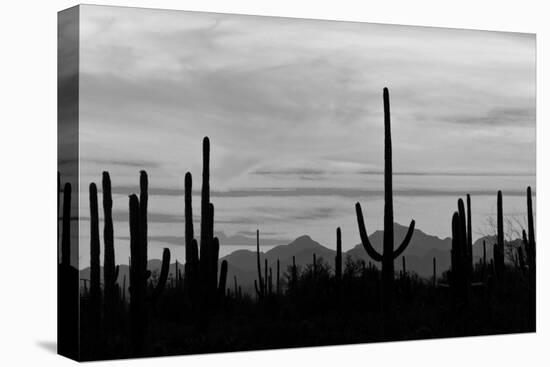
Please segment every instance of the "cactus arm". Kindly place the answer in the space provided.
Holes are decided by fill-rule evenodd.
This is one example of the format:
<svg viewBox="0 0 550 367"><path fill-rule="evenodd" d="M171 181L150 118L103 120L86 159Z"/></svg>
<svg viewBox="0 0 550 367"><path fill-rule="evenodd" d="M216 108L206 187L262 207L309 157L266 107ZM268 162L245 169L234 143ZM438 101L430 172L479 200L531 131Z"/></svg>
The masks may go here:
<svg viewBox="0 0 550 367"><path fill-rule="evenodd" d="M256 251L257 257L257 261L258 281L259 292L258 294L263 296L263 291L264 287L263 286L262 276L261 263L260 257L259 240L259 230L256 231L257 242Z"/></svg>
<svg viewBox="0 0 550 367"><path fill-rule="evenodd" d="M394 260L395 259L403 253L408 246L414 232L415 224L415 220L412 220L406 235L404 239L398 248L394 251L393 256Z"/></svg>
<svg viewBox="0 0 550 367"><path fill-rule="evenodd" d="M525 230L522 230L522 236L524 245L526 248L526 250L529 246L529 244L526 232Z"/></svg>
<svg viewBox="0 0 550 367"><path fill-rule="evenodd" d="M164 289L168 276L170 260L170 251L168 248L164 248L163 253L161 271L157 284L155 288L151 297L153 301L156 301Z"/></svg>
<svg viewBox="0 0 550 367"><path fill-rule="evenodd" d="M382 261L382 255L377 252L372 246L368 238L365 226L361 207L360 203L356 203L356 213L360 236L362 244L366 251L369 256L375 261Z"/></svg>

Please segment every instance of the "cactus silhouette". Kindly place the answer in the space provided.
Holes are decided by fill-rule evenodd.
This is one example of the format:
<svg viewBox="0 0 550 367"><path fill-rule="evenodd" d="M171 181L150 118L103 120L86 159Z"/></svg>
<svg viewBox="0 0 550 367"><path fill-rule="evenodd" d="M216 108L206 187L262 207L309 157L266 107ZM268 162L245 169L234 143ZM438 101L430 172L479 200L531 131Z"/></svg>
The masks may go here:
<svg viewBox="0 0 550 367"><path fill-rule="evenodd" d="M356 203L356 213L360 236L362 244L369 256L374 260L382 263L382 306L385 311L389 311L392 305L392 301L394 281L394 260L403 253L409 244L414 231L415 221L411 221L408 231L403 241L398 248L394 251L393 208L392 167L391 123L390 114L389 92L385 87L383 91L384 113L385 147L385 166L384 173L385 195L384 218L383 250L382 254L378 253L372 246L369 240L365 226L361 207L360 203Z"/></svg>
<svg viewBox="0 0 550 367"><path fill-rule="evenodd" d="M206 297L208 293L208 285L210 281L209 277L211 252L210 250L211 244L210 232L211 224L210 225L211 218L209 182L209 167L210 145L209 140L206 136L203 140L203 163L202 178L201 201L201 216L200 239L200 282L202 286L203 297Z"/></svg>
<svg viewBox="0 0 550 367"><path fill-rule="evenodd" d="M497 278L501 277L504 270L504 240L503 209L503 205L502 192L498 190L497 199L497 242L493 248L493 254L495 271Z"/></svg>
<svg viewBox="0 0 550 367"><path fill-rule="evenodd" d="M451 261L451 276L450 283L454 299L456 303L466 303L468 300L469 287L470 283L469 274L469 268L472 266L469 263L468 238L467 234L466 215L463 200L459 198L458 203L458 211L453 213L452 222L452 238Z"/></svg>
<svg viewBox="0 0 550 367"><path fill-rule="evenodd" d="M148 179L146 171L140 171L140 199L133 193L129 198L130 253L130 315L132 356L138 356L144 354L144 339L147 328L147 303L148 299L147 295L148 281L151 273L147 268L147 213L148 191ZM166 247L163 251L163 256L161 268L161 273L156 285L149 299L154 302L159 298L160 293L164 290L169 271L170 253Z"/></svg>
<svg viewBox="0 0 550 367"><path fill-rule="evenodd" d="M138 197L133 193L129 198L129 205L130 245L131 260L130 273L130 319L132 354L137 357L143 349L143 340L146 328L147 317L146 316L145 301L147 281L146 274L146 260L143 261L144 254L140 228L140 205Z"/></svg>
<svg viewBox="0 0 550 367"><path fill-rule="evenodd" d="M71 201L72 191L71 184L68 182L63 185L62 222L60 257L57 276L58 286L57 298L58 306L58 353L74 358L78 358L79 338L80 333L79 324L79 274L77 269L71 265L71 230L70 226L71 218ZM58 173L58 189L61 188L61 177ZM58 207L60 194L58 190Z"/></svg>
<svg viewBox="0 0 550 367"><path fill-rule="evenodd" d="M210 271L211 291L213 297L217 293L218 289L218 269L219 247L219 240L216 236L212 240L212 249L210 261ZM213 216L213 205L211 205L212 211Z"/></svg>
<svg viewBox="0 0 550 367"><path fill-rule="evenodd" d="M163 251L161 270L156 286L151 296L152 301L157 301L160 295L165 287L168 276L169 271L170 257L170 252L168 248L164 248Z"/></svg>
<svg viewBox="0 0 550 367"><path fill-rule="evenodd" d="M100 276L100 247L99 228L98 209L97 188L95 183L90 183L89 188L90 218L90 287L89 291L90 315L90 329L94 342L98 335L101 318L101 299Z"/></svg>
<svg viewBox="0 0 550 367"><path fill-rule="evenodd" d="M118 297L117 292L117 273L115 263L114 238L112 214L112 205L111 180L108 172L103 172L102 177L103 208L104 214L104 229L103 233L104 243L104 266L103 270L104 274L104 309L105 327L110 328L114 322L114 316L113 314Z"/></svg>
<svg viewBox="0 0 550 367"><path fill-rule="evenodd" d="M527 187L527 208L528 230L528 235L525 230L522 231L523 243L524 243L527 260L527 264L529 272L529 280L531 284L532 289L535 289L536 273L536 248L534 228L534 223L532 203L532 198L531 187Z"/></svg>
<svg viewBox="0 0 550 367"><path fill-rule="evenodd" d="M260 255L259 234L259 230L257 230L256 233L257 244L256 248L257 268L258 274L258 278L256 284L256 292L259 298L263 298L265 295L265 286L264 281L262 278L262 272Z"/></svg>
<svg viewBox="0 0 550 367"><path fill-rule="evenodd" d="M335 276L338 283L342 278L342 253L341 234L341 230L339 226L336 231L336 246L335 267Z"/></svg>
<svg viewBox="0 0 550 367"><path fill-rule="evenodd" d="M468 277L471 278L473 270L473 246L472 235L471 212L471 198L469 194L467 194L466 206L467 226L467 247L468 267L467 266Z"/></svg>
<svg viewBox="0 0 550 367"><path fill-rule="evenodd" d="M219 296L221 300L225 296L227 279L228 268L228 264L226 260L223 260L220 267L220 272L218 290Z"/></svg>
<svg viewBox="0 0 550 367"><path fill-rule="evenodd" d="M193 216L192 207L192 176L190 172L185 173L185 190L184 194L185 214L185 252L186 260L184 268L184 292L188 295L191 300L195 300L196 296L198 281L198 274L199 258L197 242L194 238Z"/></svg>
<svg viewBox="0 0 550 367"><path fill-rule="evenodd" d="M141 255L139 260L142 262L140 266L146 269L147 265L148 239L148 225L147 220L148 198L148 177L146 171L140 171L140 185L139 208L139 231L141 251Z"/></svg>

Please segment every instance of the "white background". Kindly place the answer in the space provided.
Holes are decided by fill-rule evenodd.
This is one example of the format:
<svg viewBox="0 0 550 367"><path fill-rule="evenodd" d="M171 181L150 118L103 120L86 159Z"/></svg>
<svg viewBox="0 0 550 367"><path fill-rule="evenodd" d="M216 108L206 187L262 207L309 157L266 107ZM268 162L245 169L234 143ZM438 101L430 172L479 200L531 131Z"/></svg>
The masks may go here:
<svg viewBox="0 0 550 367"><path fill-rule="evenodd" d="M68 365L73 362L55 355L56 323L56 231L55 223L56 201L53 193L56 187L56 53L57 11L75 5L74 1L11 1L3 3L0 24L0 85L2 96L0 104L1 149L0 214L0 366L30 365ZM544 266L550 262L545 244L549 232L542 224L546 222L547 190L547 171L542 168L548 148L541 143L546 137L544 111L548 111L549 99L544 93L544 87L550 85L543 64L548 65L550 36L548 14L543 1L493 1L471 0L449 1L408 0L400 1L381 0L377 2L339 0L330 2L287 0L256 1L252 0L135 1L95 1L104 4L328 19L525 32L537 33L537 192L538 292L537 333L528 335L468 338L432 341L387 343L354 346L300 349L271 352L255 352L108 362L103 365L177 365L274 366L308 364L334 366L339 364L385 366L393 365L452 366L478 365L497 366L548 365L550 342L548 272Z"/></svg>

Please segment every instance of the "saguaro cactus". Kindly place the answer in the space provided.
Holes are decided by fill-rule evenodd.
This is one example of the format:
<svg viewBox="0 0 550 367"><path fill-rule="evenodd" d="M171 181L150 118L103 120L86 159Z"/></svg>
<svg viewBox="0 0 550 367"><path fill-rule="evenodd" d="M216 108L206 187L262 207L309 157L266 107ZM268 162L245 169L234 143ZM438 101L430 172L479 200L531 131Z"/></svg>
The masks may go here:
<svg viewBox="0 0 550 367"><path fill-rule="evenodd" d="M502 192L498 190L497 199L497 242L493 248L493 252L495 272L497 277L501 277L504 270L504 245L503 212L503 205Z"/></svg>
<svg viewBox="0 0 550 367"><path fill-rule="evenodd" d="M213 295L217 292L218 286L218 268L219 248L220 246L218 237L213 237L211 245L211 257L210 262L211 260L210 267L211 291Z"/></svg>
<svg viewBox="0 0 550 367"><path fill-rule="evenodd" d="M132 356L138 356L144 354L144 337L147 326L147 282L151 272L147 270L147 217L148 183L146 171L140 171L140 199L134 194L130 195L129 200L130 247L130 312ZM168 276L170 259L170 253L168 249L164 249L160 276L156 286L152 292L150 299L155 302L165 287L166 281Z"/></svg>
<svg viewBox="0 0 550 367"><path fill-rule="evenodd" d="M192 301L196 301L196 297L199 278L199 257L197 241L194 238L193 214L192 209L192 175L188 171L185 176L185 191L184 195L185 215L185 250L186 260L184 268L184 291Z"/></svg>
<svg viewBox="0 0 550 367"><path fill-rule="evenodd" d="M210 227L211 229L210 220L210 213L211 215L210 203L209 166L210 148L209 140L206 136L203 140L203 163L202 178L201 201L201 217L200 240L200 276L203 287L209 283L209 278L208 276L210 268Z"/></svg>
<svg viewBox="0 0 550 367"><path fill-rule="evenodd" d="M466 214L467 224L467 247L468 267L467 266L468 276L471 278L473 271L473 248L472 235L471 212L471 199L469 194L467 194Z"/></svg>
<svg viewBox="0 0 550 367"><path fill-rule="evenodd" d="M532 203L532 198L531 187L527 187L527 208L528 230L528 235L524 230L522 231L525 250L527 258L527 264L529 272L529 279L534 290L535 287L536 275L536 247L535 238L534 221Z"/></svg>
<svg viewBox="0 0 550 367"><path fill-rule="evenodd" d="M63 185L62 222L62 233L58 233L61 237L61 244L58 269L57 280L58 290L57 294L58 310L58 353L77 358L79 329L79 270L71 265L71 184L67 182ZM61 178L58 174L58 190L61 186ZM60 192L58 192L58 202L59 200Z"/></svg>
<svg viewBox="0 0 550 367"><path fill-rule="evenodd" d="M262 278L262 272L260 256L259 234L259 230L256 231L257 243L256 249L257 261L257 265L258 277L256 291L257 289L258 296L259 298L263 298L265 294L265 286L264 281Z"/></svg>
<svg viewBox="0 0 550 367"><path fill-rule="evenodd" d="M384 225L383 250L382 254L378 253L372 246L369 240L365 226L361 207L359 203L356 203L356 212L360 236L363 246L368 254L374 261L378 261L382 263L382 306L385 311L391 310L394 281L394 260L403 253L409 244L414 231L415 221L411 221L408 231L403 241L398 248L394 251L394 236L393 199L392 176L392 159L391 128L389 94L388 89L384 88L383 92L384 112L385 142L385 168L384 172L385 194Z"/></svg>
<svg viewBox="0 0 550 367"><path fill-rule="evenodd" d="M341 230L339 226L336 231L336 246L335 267L335 275L337 282L341 281L342 277L342 253L341 234Z"/></svg>
<svg viewBox="0 0 550 367"><path fill-rule="evenodd" d="M131 255L130 278L130 319L132 352L135 357L143 352L143 340L145 332L147 319L145 306L146 284L147 280L146 275L146 262L143 261L143 245L140 234L140 205L138 197L133 193L129 199L129 208L130 216L129 220L130 232L130 251Z"/></svg>
<svg viewBox="0 0 550 367"><path fill-rule="evenodd" d="M153 292L151 297L153 301L157 300L164 289L167 281L169 271L170 257L170 252L168 248L164 248L163 251L161 270L156 286Z"/></svg>
<svg viewBox="0 0 550 367"><path fill-rule="evenodd" d="M467 303L470 283L469 274L469 264L468 241L466 227L466 216L462 199L459 199L458 204L458 211L453 214L452 221L452 238L451 261L451 276L450 283L455 301L458 303Z"/></svg>
<svg viewBox="0 0 550 367"><path fill-rule="evenodd" d="M90 218L90 309L91 325L92 329L96 329L99 325L101 312L100 311L101 299L100 276L100 247L99 230L98 209L97 188L95 183L90 183L89 188Z"/></svg>
<svg viewBox="0 0 550 367"><path fill-rule="evenodd" d="M116 280L117 278L115 260L113 224L112 215L112 205L111 180L108 172L103 172L102 177L103 206L104 216L104 229L103 233L104 241L104 291L105 297L104 308L105 326L110 328L114 321L113 316L114 309L118 298Z"/></svg>
<svg viewBox="0 0 550 367"><path fill-rule="evenodd" d="M227 279L228 268L228 264L226 260L223 260L220 267L220 275L219 279L218 292L221 299L225 296Z"/></svg>

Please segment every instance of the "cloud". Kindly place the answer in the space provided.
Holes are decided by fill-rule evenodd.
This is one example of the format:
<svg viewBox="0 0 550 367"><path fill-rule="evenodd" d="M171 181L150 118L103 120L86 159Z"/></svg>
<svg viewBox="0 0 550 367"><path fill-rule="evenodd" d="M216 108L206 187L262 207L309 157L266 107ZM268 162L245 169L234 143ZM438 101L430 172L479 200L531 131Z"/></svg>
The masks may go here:
<svg viewBox="0 0 550 367"><path fill-rule="evenodd" d="M476 115L462 115L458 114L447 118L447 121L460 124L486 125L492 127L496 127L505 125L512 126L525 126L530 127L534 126L536 117L534 108L532 106L528 107L497 107L490 110L482 116Z"/></svg>
<svg viewBox="0 0 550 367"><path fill-rule="evenodd" d="M256 239L255 234L251 236L241 234L237 234L228 236L223 232L215 232L215 236L219 238L220 246L240 246L247 247L256 246ZM158 242L172 245L185 246L185 240L184 236L153 236L149 235L148 238L149 242ZM288 244L290 240L282 238L268 238L262 237L262 246L270 246L282 244ZM131 238L127 236L121 236L117 239L128 240ZM200 243L200 237L196 237L197 242ZM263 236L267 234L262 232Z"/></svg>
<svg viewBox="0 0 550 367"><path fill-rule="evenodd" d="M151 168L156 168L160 166L159 162L139 160L134 159L130 160L130 159L126 160L120 159L94 159L92 158L87 160L89 161L87 162L99 165L116 166L123 166L132 168L136 168L141 170Z"/></svg>

